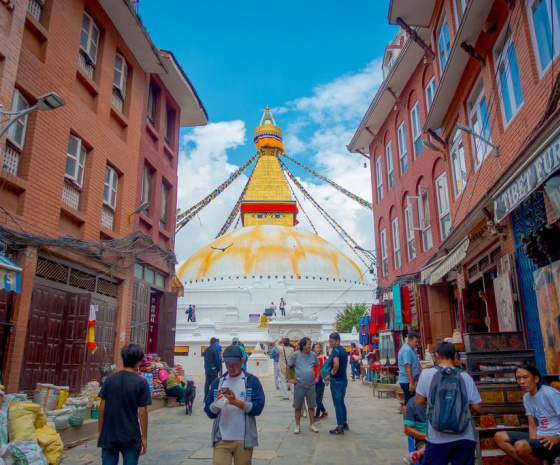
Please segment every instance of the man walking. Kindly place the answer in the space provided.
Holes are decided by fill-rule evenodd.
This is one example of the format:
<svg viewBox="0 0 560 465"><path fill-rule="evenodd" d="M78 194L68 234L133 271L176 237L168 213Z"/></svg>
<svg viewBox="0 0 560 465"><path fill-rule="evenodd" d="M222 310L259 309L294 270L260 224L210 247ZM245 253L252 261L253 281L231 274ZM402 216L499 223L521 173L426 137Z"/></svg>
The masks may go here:
<svg viewBox="0 0 560 465"><path fill-rule="evenodd" d="M420 371L420 367L418 357L417 350L419 346L419 337L418 333L410 332L407 337L407 343L403 345L399 351L398 358L398 365L399 373L398 380L404 394L405 407L408 402L415 394L416 385Z"/></svg>
<svg viewBox="0 0 560 465"><path fill-rule="evenodd" d="M220 341L217 337L216 340L216 345L215 345L218 355L220 362L220 373L222 370L222 346L220 345Z"/></svg>
<svg viewBox="0 0 560 465"><path fill-rule="evenodd" d="M289 360L294 351L290 344L290 338L285 338L281 340L281 346L277 341L276 346L279 353L279 361L278 365L279 373L279 380L280 386L284 400L289 400L287 389L288 383L288 378L286 368Z"/></svg>
<svg viewBox="0 0 560 465"><path fill-rule="evenodd" d="M316 354L311 351L312 346L311 339L304 337L299 341L299 352L293 353L288 361L286 370L286 374L289 379L290 383L294 384L294 399L293 406L295 410L295 417L296 425L294 431L295 435L301 432L300 421L302 414L302 404L305 409L304 400L306 400L310 423L310 430L317 434L320 431L314 424L314 410L316 406L316 394L315 383L318 382L319 376L314 374L315 367L319 367L319 362ZM290 368L294 367L294 379L290 375Z"/></svg>
<svg viewBox="0 0 560 465"><path fill-rule="evenodd" d="M216 349L217 338L213 337L210 340L210 346L206 348L203 356L204 358L204 366L206 377L204 391L205 396L209 391L213 381L221 375L221 367L222 365Z"/></svg>
<svg viewBox="0 0 560 465"><path fill-rule="evenodd" d="M427 413L428 427L426 437L426 446L424 452L424 463L432 465L446 465L450 462L454 465L474 465L476 444L474 435L473 426L468 409L475 413L482 413L482 401L474 382L470 375L454 367L456 349L451 343L442 341L436 345L436 367L425 370L421 373L416 390L416 403L420 406L427 405ZM448 405L456 405L450 415L441 404L443 398Z"/></svg>
<svg viewBox="0 0 560 465"><path fill-rule="evenodd" d="M191 305L190 304L187 310L186 309L187 318L187 322L191 322L194 320L192 319L193 313L193 306Z"/></svg>
<svg viewBox="0 0 560 465"><path fill-rule="evenodd" d="M271 302L270 309L274 310L273 311L274 316L277 316L276 312L276 308L277 308L275 304L273 303L275 302Z"/></svg>
<svg viewBox="0 0 560 465"><path fill-rule="evenodd" d="M332 367L330 373L330 384L332 399L336 414L337 423L337 427L329 432L334 435L343 435L345 430L349 429L347 418L347 410L345 404L345 396L348 383L347 373L348 359L348 355L345 349L340 346L340 335L336 332L332 332L329 337L329 344L331 351ZM325 378L325 382L329 381Z"/></svg>
<svg viewBox="0 0 560 465"><path fill-rule="evenodd" d="M286 304L283 298L281 298L279 305L280 310L281 312L281 316L286 316L285 309Z"/></svg>
<svg viewBox="0 0 560 465"><path fill-rule="evenodd" d="M274 379L276 390L280 390L279 383L279 353L277 348L273 347L270 353L270 357L273 361L274 371Z"/></svg>
<svg viewBox="0 0 560 465"><path fill-rule="evenodd" d="M103 385L99 394L101 400L98 419L98 447L102 447L102 465L114 465L118 464L120 453L123 457L123 462L127 465L136 465L139 459L147 450L148 415L147 406L151 404L151 395L147 380L137 374L139 366L144 357L143 350L138 344L129 343L121 351L124 369L108 377Z"/></svg>
<svg viewBox="0 0 560 465"><path fill-rule="evenodd" d="M212 430L213 458L214 465L247 465L251 464L254 446L258 446L258 437L256 421L256 417L260 415L265 405L265 395L259 379L251 374L245 373L241 368L243 357L240 346L232 345L225 349L223 357L227 372L213 382L210 392L206 396L204 409L209 418L214 419Z"/></svg>

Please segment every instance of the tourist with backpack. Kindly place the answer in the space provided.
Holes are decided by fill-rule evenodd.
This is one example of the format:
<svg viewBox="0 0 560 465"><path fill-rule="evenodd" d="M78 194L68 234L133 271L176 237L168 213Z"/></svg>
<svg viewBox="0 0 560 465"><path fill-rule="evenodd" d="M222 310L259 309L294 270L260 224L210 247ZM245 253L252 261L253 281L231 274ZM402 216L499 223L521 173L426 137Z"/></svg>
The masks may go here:
<svg viewBox="0 0 560 465"><path fill-rule="evenodd" d="M454 366L456 352L453 344L443 341L436 346L436 366L421 372L416 391L416 403L421 406L426 405L428 427L426 437L426 446L424 456L424 463L431 465L446 465L450 462L454 465L473 465L475 459L476 441L471 412L479 414L482 409L482 401L472 377Z"/></svg>

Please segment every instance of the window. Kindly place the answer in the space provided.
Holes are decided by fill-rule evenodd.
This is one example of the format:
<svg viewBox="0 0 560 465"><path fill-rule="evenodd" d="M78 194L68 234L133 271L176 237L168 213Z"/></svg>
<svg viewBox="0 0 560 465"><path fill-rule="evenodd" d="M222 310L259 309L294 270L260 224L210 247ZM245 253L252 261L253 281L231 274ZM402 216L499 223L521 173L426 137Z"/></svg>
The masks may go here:
<svg viewBox="0 0 560 465"><path fill-rule="evenodd" d="M442 74L446 65L450 52L450 43L449 30L447 20L445 16L441 23L437 33L438 41L438 55L440 63L440 70Z"/></svg>
<svg viewBox="0 0 560 465"><path fill-rule="evenodd" d="M551 63L553 58L557 55L560 50L560 28L559 24L560 16L560 0L529 0L529 15L531 19L531 30L536 51L537 58L540 72L544 72Z"/></svg>
<svg viewBox="0 0 560 465"><path fill-rule="evenodd" d="M508 33L503 42L494 52L499 89L500 94L502 111L506 124L510 122L517 112L523 102L523 98L520 77L515 48L511 34Z"/></svg>
<svg viewBox="0 0 560 465"><path fill-rule="evenodd" d="M393 160L392 143L390 140L386 147L386 155L387 173L388 185L388 189L392 188L394 185L394 175Z"/></svg>
<svg viewBox="0 0 560 465"><path fill-rule="evenodd" d="M392 236L393 240L394 260L394 265L395 269L401 268L401 258L399 238L398 224L398 220L396 217L392 222Z"/></svg>
<svg viewBox="0 0 560 465"><path fill-rule="evenodd" d="M83 144L81 139L75 136L71 135L69 139L68 145L66 162L65 177L71 181L80 188L83 186L83 181L85 162L87 151Z"/></svg>
<svg viewBox="0 0 560 465"><path fill-rule="evenodd" d="M170 191L171 189L166 184L162 184L161 202L160 217L159 224L161 228L165 228L166 226L167 213Z"/></svg>
<svg viewBox="0 0 560 465"><path fill-rule="evenodd" d="M382 254L382 274L383 276L387 276L389 271L388 264L388 257L387 246L386 231L384 228L380 233L381 246Z"/></svg>
<svg viewBox="0 0 560 465"><path fill-rule="evenodd" d="M400 163L400 175L404 174L408 169L408 164L406 142L405 125L403 120L398 129L398 143Z"/></svg>
<svg viewBox="0 0 560 465"><path fill-rule="evenodd" d="M115 66L114 73L113 86L120 94L124 101L126 94L126 87L128 70L126 62L123 56L117 53L115 59Z"/></svg>
<svg viewBox="0 0 560 465"><path fill-rule="evenodd" d="M411 113L411 124L414 152L415 157L417 157L421 154L423 145L422 145L419 106L417 101L412 108Z"/></svg>
<svg viewBox="0 0 560 465"><path fill-rule="evenodd" d="M150 85L149 89L148 102L147 117L149 121L153 124L155 124L156 106L157 92L157 88L151 84Z"/></svg>
<svg viewBox="0 0 560 465"><path fill-rule="evenodd" d="M405 227L406 233L407 247L408 261L413 260L416 256L415 240L414 236L413 219L413 215L412 206L408 205L404 210L405 220Z"/></svg>
<svg viewBox="0 0 560 465"><path fill-rule="evenodd" d="M453 134L451 146L451 160L453 179L454 193L456 197L462 192L467 182L467 176L465 164L462 134L461 130L456 130Z"/></svg>
<svg viewBox="0 0 560 465"><path fill-rule="evenodd" d="M97 57L99 37L100 35L98 28L90 15L84 12L83 19L80 42L80 47L82 51L91 62L92 65L95 65Z"/></svg>
<svg viewBox="0 0 560 465"><path fill-rule="evenodd" d="M447 182L446 173L444 172L435 180L437 198L439 219L440 226L441 240L445 239L449 234L451 230L451 223L450 210L447 187Z"/></svg>
<svg viewBox="0 0 560 465"><path fill-rule="evenodd" d="M152 172L149 167L145 166L144 169L141 197L142 195L142 203L150 202L151 188L152 176ZM149 214L149 207L143 212L147 215Z"/></svg>
<svg viewBox="0 0 560 465"><path fill-rule="evenodd" d="M169 145L169 143L171 139L172 132L173 118L173 111L171 108L167 107L166 106L165 125L165 129L164 136L165 140Z"/></svg>
<svg viewBox="0 0 560 465"><path fill-rule="evenodd" d="M376 171L377 193L377 198L378 202L382 200L383 196L383 183L382 168L381 157L376 158Z"/></svg>
<svg viewBox="0 0 560 465"><path fill-rule="evenodd" d="M435 77L436 76L432 77L425 89L426 98L427 106L427 112L431 108L434 98L436 92L436 88Z"/></svg>
<svg viewBox="0 0 560 465"><path fill-rule="evenodd" d="M466 7L467 0L454 0L455 17L457 26L457 30L458 29Z"/></svg>
<svg viewBox="0 0 560 465"><path fill-rule="evenodd" d="M43 12L44 8L45 0L29 0L28 5L28 10L33 17L33 18L39 22L41 22Z"/></svg>
<svg viewBox="0 0 560 465"><path fill-rule="evenodd" d="M471 126L475 133L480 135L490 142L491 142L491 135L488 112L486 99L483 88L478 94L474 93L474 98L468 103L469 113L469 118ZM473 148L475 167L477 170L492 148L492 147L483 142L481 139L471 136L471 140Z"/></svg>
<svg viewBox="0 0 560 465"><path fill-rule="evenodd" d="M422 231L423 245L423 250L426 251L433 247L431 224L430 211L429 205L428 192L426 189L420 188L420 199L419 212L420 226Z"/></svg>
<svg viewBox="0 0 560 465"><path fill-rule="evenodd" d="M104 185L104 190L103 203L109 207L114 210L116 209L116 204L118 181L118 176L115 170L109 166L106 166L106 169Z"/></svg>
<svg viewBox="0 0 560 465"><path fill-rule="evenodd" d="M24 115L17 120L10 128L7 136L9 141L17 148L21 151L23 151L28 120L28 115ZM26 99L21 94L18 90L14 90L12 101L11 113L15 113L27 110L30 106Z"/></svg>

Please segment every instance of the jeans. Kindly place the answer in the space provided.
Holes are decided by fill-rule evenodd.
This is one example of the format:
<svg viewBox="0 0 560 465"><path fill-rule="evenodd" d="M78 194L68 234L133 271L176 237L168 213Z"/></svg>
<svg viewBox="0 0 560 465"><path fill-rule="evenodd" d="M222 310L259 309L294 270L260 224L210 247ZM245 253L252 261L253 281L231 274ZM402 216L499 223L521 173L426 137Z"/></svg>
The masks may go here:
<svg viewBox="0 0 560 465"><path fill-rule="evenodd" d="M167 390L165 390L166 396L167 397L177 397L177 402L180 403L184 403L184 399L185 389L180 385L179 385Z"/></svg>
<svg viewBox="0 0 560 465"><path fill-rule="evenodd" d="M347 385L347 381L341 381L331 378L331 382L330 386L332 399L336 414L337 422L337 426L342 427L344 423L347 423L347 410L344 402L346 391Z"/></svg>
<svg viewBox="0 0 560 465"><path fill-rule="evenodd" d="M122 453L123 459L123 465L137 465L139 460L140 452L140 448L132 449L108 449L102 448L102 465L118 465L119 461L119 453Z"/></svg>
<svg viewBox="0 0 560 465"><path fill-rule="evenodd" d="M273 361L274 373L274 380L276 389L279 389L279 368L278 363L277 361Z"/></svg>
<svg viewBox="0 0 560 465"><path fill-rule="evenodd" d="M323 403L323 399L325 387L324 381L319 384L315 384L316 392L316 409L315 416L317 417L326 412L326 410Z"/></svg>
<svg viewBox="0 0 560 465"><path fill-rule="evenodd" d="M206 396L211 389L213 381L218 378L218 374L216 373L214 374L206 374L205 384L204 391L204 397L206 397Z"/></svg>
<svg viewBox="0 0 560 465"><path fill-rule="evenodd" d="M424 463L431 465L446 465L451 462L454 465L474 465L475 456L476 442L469 440L459 440L447 443L437 444L427 442L424 455Z"/></svg>
<svg viewBox="0 0 560 465"><path fill-rule="evenodd" d="M354 362L350 364L351 366L351 371L352 379L354 380L356 375L359 379L361 375L361 371L360 362Z"/></svg>
<svg viewBox="0 0 560 465"><path fill-rule="evenodd" d="M405 406L411 398L415 396L415 391L411 391L409 390L410 386L410 383L399 383L403 391L404 396L404 400Z"/></svg>

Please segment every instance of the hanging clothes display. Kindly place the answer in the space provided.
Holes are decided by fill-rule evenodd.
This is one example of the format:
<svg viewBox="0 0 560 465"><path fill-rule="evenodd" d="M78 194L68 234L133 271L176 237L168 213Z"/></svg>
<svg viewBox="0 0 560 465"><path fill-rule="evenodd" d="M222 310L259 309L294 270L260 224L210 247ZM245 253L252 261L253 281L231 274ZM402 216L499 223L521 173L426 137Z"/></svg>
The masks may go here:
<svg viewBox="0 0 560 465"><path fill-rule="evenodd" d="M419 321L415 295L416 295L416 286L413 284L409 286L409 298L410 304L411 322L411 326L412 330L419 330Z"/></svg>
<svg viewBox="0 0 560 465"><path fill-rule="evenodd" d="M373 304L371 307L371 319L369 333L371 339L377 334L378 330L385 329L385 309L383 304Z"/></svg>
<svg viewBox="0 0 560 465"><path fill-rule="evenodd" d="M402 308L403 310L402 315L403 319L403 323L410 325L411 323L411 308L410 295L409 291L410 287L408 286L402 286Z"/></svg>
<svg viewBox="0 0 560 465"><path fill-rule="evenodd" d="M401 289L398 283L393 286L392 291L393 297L394 319L395 327L403 326L402 313L402 308Z"/></svg>
<svg viewBox="0 0 560 465"><path fill-rule="evenodd" d="M362 316L364 317L360 317L359 324L359 341L362 346L364 345L368 345L369 343L369 335L370 317L368 316Z"/></svg>
<svg viewBox="0 0 560 465"><path fill-rule="evenodd" d="M379 346L380 360L379 360L382 365L390 364L392 365L396 363L396 356L394 339L392 330L386 330L379 333Z"/></svg>

